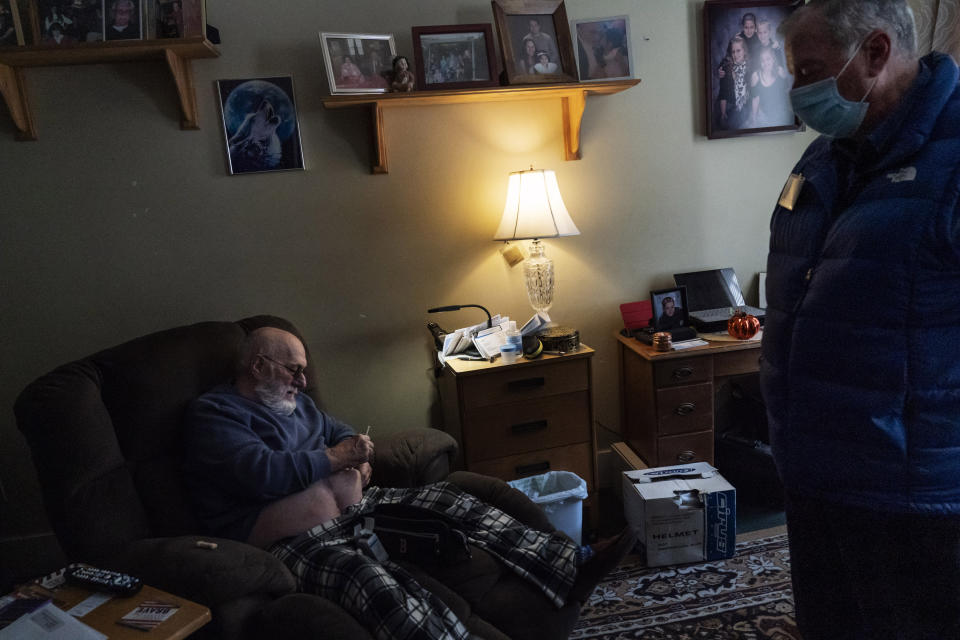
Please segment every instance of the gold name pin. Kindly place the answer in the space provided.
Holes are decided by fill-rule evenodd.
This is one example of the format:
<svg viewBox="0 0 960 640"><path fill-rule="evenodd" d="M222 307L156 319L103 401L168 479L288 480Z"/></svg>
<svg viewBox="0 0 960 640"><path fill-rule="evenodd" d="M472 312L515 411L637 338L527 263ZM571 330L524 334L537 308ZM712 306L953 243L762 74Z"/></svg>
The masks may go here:
<svg viewBox="0 0 960 640"><path fill-rule="evenodd" d="M783 188L779 199L778 204L784 208L793 211L795 205L800 194L805 178L800 174L791 173Z"/></svg>

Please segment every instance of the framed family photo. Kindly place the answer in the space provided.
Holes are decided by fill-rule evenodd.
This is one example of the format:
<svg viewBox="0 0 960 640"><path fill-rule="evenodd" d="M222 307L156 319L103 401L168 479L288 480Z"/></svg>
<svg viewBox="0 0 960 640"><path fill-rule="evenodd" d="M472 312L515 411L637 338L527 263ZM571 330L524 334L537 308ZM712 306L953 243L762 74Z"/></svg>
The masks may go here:
<svg viewBox="0 0 960 640"><path fill-rule="evenodd" d="M291 170L302 170L304 166L292 76L227 80L220 80L216 82L220 103L230 174Z"/></svg>
<svg viewBox="0 0 960 640"><path fill-rule="evenodd" d="M27 44L61 46L85 42L98 42L104 40L104 10L105 0L77 0L73 2L63 2L63 0L17 0L24 29L30 33L23 36L28 40ZM112 6L113 0L106 0L107 6ZM137 28L135 38L140 36Z"/></svg>
<svg viewBox="0 0 960 640"><path fill-rule="evenodd" d="M579 77L582 82L619 80L632 78L633 71L630 62L629 19L627 15L608 18L575 20L572 29L575 41L579 73Z"/></svg>
<svg viewBox="0 0 960 640"><path fill-rule="evenodd" d="M328 33L323 32L320 37L331 94L372 93L384 93L389 91L388 75L392 70L392 62L397 53L393 35Z"/></svg>
<svg viewBox="0 0 960 640"><path fill-rule="evenodd" d="M17 0L0 0L0 47L23 46L25 42L23 30L18 7Z"/></svg>
<svg viewBox="0 0 960 640"><path fill-rule="evenodd" d="M562 0L492 0L494 13L506 76L509 84L576 82L577 78L576 64L566 11Z"/></svg>
<svg viewBox="0 0 960 640"><path fill-rule="evenodd" d="M498 84L491 24L469 24L463 25L413 27L412 31L417 88L421 90L486 87Z"/></svg>
<svg viewBox="0 0 960 640"><path fill-rule="evenodd" d="M683 285L671 288L651 291L650 296L652 311L652 325L657 332L689 326L689 322L686 295L686 289Z"/></svg>
<svg viewBox="0 0 960 640"><path fill-rule="evenodd" d="M764 133L801 131L803 126L791 109L789 93L793 80L787 67L783 43L779 41L777 30L781 23L795 10L803 5L803 0L755 0L751 2L732 2L728 0L706 0L703 9L705 68L706 123L707 137L713 139Z"/></svg>

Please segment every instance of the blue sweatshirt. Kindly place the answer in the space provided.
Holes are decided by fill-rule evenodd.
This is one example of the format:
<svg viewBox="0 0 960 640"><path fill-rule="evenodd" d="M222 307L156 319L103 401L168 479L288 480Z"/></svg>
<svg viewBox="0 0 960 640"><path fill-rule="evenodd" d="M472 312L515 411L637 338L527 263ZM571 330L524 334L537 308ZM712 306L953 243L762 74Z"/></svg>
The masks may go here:
<svg viewBox="0 0 960 640"><path fill-rule="evenodd" d="M185 476L187 489L194 503L196 513L209 534L246 541L259 512L269 503L302 490L332 473L326 449L355 434L353 429L318 409L312 399L303 394L297 395L297 409L289 416L277 414L258 402L242 397L232 385L222 385L195 399L185 415Z"/></svg>

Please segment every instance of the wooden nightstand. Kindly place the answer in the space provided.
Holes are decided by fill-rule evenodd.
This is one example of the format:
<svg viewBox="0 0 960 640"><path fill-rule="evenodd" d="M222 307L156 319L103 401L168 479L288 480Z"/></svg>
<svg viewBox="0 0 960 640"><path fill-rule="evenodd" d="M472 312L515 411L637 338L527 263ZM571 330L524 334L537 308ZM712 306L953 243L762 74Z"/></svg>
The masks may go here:
<svg viewBox="0 0 960 640"><path fill-rule="evenodd" d="M443 368L440 378L440 391L446 431L456 438L461 448L461 466L467 470L497 477L507 481L555 470L569 470L586 480L591 497L596 489L595 438L593 418L591 360L594 350L582 344L577 352L505 364L499 359L494 362L452 360Z"/></svg>
<svg viewBox="0 0 960 640"><path fill-rule="evenodd" d="M651 467L668 466L698 461L714 464L714 405L716 390L730 377L757 372L759 368L760 340L712 342L708 345L677 351L657 352L650 346L618 333L621 389L622 433L627 443Z"/></svg>

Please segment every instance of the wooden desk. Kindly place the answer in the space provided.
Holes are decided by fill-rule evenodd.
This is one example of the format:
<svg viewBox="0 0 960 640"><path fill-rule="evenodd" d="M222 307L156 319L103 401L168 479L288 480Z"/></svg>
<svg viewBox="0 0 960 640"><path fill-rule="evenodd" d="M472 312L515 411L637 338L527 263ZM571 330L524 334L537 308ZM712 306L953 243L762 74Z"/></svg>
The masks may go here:
<svg viewBox="0 0 960 640"><path fill-rule="evenodd" d="M667 352L657 352L650 346L617 333L620 366L621 422L624 440L652 467L674 465L703 460L714 465L714 405L715 391L725 378L759 371L760 340L729 342L712 342L706 346Z"/></svg>
<svg viewBox="0 0 960 640"><path fill-rule="evenodd" d="M446 431L456 438L461 447L462 464L467 470L494 476L508 481L553 470L570 470L588 482L588 492L596 491L595 436L593 417L591 359L595 351L582 343L578 351L562 355L546 355L534 360L521 359L515 363L452 360L443 368L439 383Z"/></svg>
<svg viewBox="0 0 960 640"><path fill-rule="evenodd" d="M207 607L145 584L137 594L127 597L114 597L77 619L86 625L107 635L110 640L179 640L186 637L206 624L211 620L211 613ZM178 604L179 608L175 614L148 632L138 629L117 624L118 620L146 601L159 601ZM70 585L64 585L50 591L36 585L26 585L18 591L52 597L53 603L61 609L67 611L92 595L92 591Z"/></svg>

